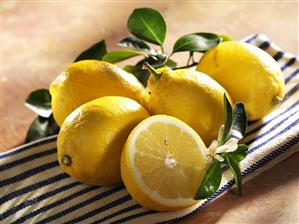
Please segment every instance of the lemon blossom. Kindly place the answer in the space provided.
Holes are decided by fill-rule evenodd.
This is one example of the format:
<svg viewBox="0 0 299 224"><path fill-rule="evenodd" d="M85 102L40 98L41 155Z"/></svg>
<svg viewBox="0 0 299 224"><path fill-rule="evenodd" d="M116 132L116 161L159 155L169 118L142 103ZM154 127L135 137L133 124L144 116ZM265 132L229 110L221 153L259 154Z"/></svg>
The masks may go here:
<svg viewBox="0 0 299 224"><path fill-rule="evenodd" d="M219 145L220 140L222 135L223 135L224 126L222 125L219 130L218 136L217 140L213 140L209 147L208 148L208 155L213 158L217 159L218 161L223 162L224 160L224 158L218 154L226 152L233 152L237 150L238 146L238 139L236 138L231 138L222 145Z"/></svg>

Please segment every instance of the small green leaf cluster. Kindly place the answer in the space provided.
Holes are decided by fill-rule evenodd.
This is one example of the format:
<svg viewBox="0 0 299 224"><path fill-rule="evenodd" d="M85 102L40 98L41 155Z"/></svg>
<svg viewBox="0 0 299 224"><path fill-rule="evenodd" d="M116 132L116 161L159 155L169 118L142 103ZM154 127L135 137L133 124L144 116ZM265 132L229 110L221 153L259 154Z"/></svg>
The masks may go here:
<svg viewBox="0 0 299 224"><path fill-rule="evenodd" d="M224 152L219 155L224 159L222 162L214 158L213 159L207 171L203 180L196 193L194 197L195 200L204 199L210 197L217 191L220 185L222 172L221 169L221 165L227 165L232 172L234 177L238 193L241 197L242 191L242 177L239 165L239 162L243 160L246 156L248 148L245 144L239 144L235 151L229 152ZM218 140L218 146L221 146L228 142L229 139L233 138L239 140L243 138L246 134L247 122L247 117L243 103L237 103L233 109L230 103L224 94L225 119L223 131L220 135Z"/></svg>
<svg viewBox="0 0 299 224"><path fill-rule="evenodd" d="M106 61L112 63L117 63L134 57L138 57L140 58L135 65L126 65L123 69L135 75L145 87L149 76L148 71L142 69L144 63L146 62L155 68L166 66L175 69L192 67L198 63L194 60L194 52L204 52L218 45L222 41L227 41L231 40L228 36L211 33L198 32L185 35L179 38L174 44L171 54L168 56L164 50L164 43L166 36L167 26L165 20L159 12L150 8L139 8L134 10L128 19L127 25L128 31L133 35L120 40L117 45L123 49L120 50L107 52L107 48L104 40L94 45L79 56L75 61L86 59L94 59ZM189 58L186 66L176 67L177 63L171 59L171 56L178 52L189 52ZM158 49L153 48L156 45Z"/></svg>
<svg viewBox="0 0 299 224"><path fill-rule="evenodd" d="M46 89L39 89L30 93L25 102L25 105L34 112L39 115L33 120L27 132L27 135L25 141L27 143L38 139L57 134L59 132L59 128L54 119L52 114L51 107L51 96L48 90Z"/></svg>

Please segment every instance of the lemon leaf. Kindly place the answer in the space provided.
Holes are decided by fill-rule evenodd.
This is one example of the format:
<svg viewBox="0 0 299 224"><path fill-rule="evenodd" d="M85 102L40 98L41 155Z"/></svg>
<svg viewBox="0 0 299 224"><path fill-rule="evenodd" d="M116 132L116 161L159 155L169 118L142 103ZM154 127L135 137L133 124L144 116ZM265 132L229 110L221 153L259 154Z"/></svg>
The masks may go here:
<svg viewBox="0 0 299 224"><path fill-rule="evenodd" d="M110 52L109 52L103 56L102 60L112 63L114 63L128 59L136 56L140 55L140 53L132 51L112 51Z"/></svg>
<svg viewBox="0 0 299 224"><path fill-rule="evenodd" d="M243 104L242 103L238 103L234 106L233 110L225 94L224 99L224 104L225 110L224 121L225 123L224 128L223 135L220 142L220 145L224 144L227 140L233 137L239 140L243 138L245 136L247 127L247 117L245 109Z"/></svg>
<svg viewBox="0 0 299 224"><path fill-rule="evenodd" d="M147 81L150 75L147 69L143 69L143 65L147 62L148 63L155 68L158 68L164 66L162 65L166 65L169 66L174 64L175 62L166 58L168 57L164 54L150 54L145 58L141 60L135 65L128 65L123 68L126 71L133 74L145 87L147 85ZM169 65L166 64L169 63Z"/></svg>
<svg viewBox="0 0 299 224"><path fill-rule="evenodd" d="M143 60L138 62L138 64L139 64L143 65L146 61L147 62L152 66L155 68L157 68L161 67L167 63L167 56L164 54L157 54L153 55L154 54L150 55Z"/></svg>
<svg viewBox="0 0 299 224"><path fill-rule="evenodd" d="M136 37L132 36L130 37L125 38L119 42L118 43L117 45L123 47L129 48L140 51L147 52L153 52L155 51L142 40Z"/></svg>
<svg viewBox="0 0 299 224"><path fill-rule="evenodd" d="M132 74L145 86L147 85L147 81L149 77L149 72L148 74L147 70L143 70L142 67L143 63L141 63L145 60L140 61L142 62L135 64L137 65L128 65L123 68L126 71Z"/></svg>
<svg viewBox="0 0 299 224"><path fill-rule="evenodd" d="M248 149L248 146L244 144L239 144L237 150L233 152L227 154L233 155L234 159L238 162L242 161L246 157Z"/></svg>
<svg viewBox="0 0 299 224"><path fill-rule="evenodd" d="M233 111L233 118L230 131L229 136L232 137L239 139L242 139L245 135L247 127L247 117L245 109L243 104L241 103L237 103L234 108Z"/></svg>
<svg viewBox="0 0 299 224"><path fill-rule="evenodd" d="M127 65L123 67L123 70L128 71L126 72L133 73L135 70L135 66L133 65Z"/></svg>
<svg viewBox="0 0 299 224"><path fill-rule="evenodd" d="M203 52L218 45L221 41L221 39L217 34L209 33L191 33L193 34L188 34L181 37L175 42L173 49L173 53L178 52L186 51L195 52Z"/></svg>
<svg viewBox="0 0 299 224"><path fill-rule="evenodd" d="M176 62L170 59L169 58L165 64L165 66L170 67L168 68L173 68L178 64Z"/></svg>
<svg viewBox="0 0 299 224"><path fill-rule="evenodd" d="M91 46L91 47L84 51L76 58L74 62L80 61L81 60L92 59L97 60L101 60L103 56L107 53L107 49L106 45L105 40L103 40L99 42Z"/></svg>
<svg viewBox="0 0 299 224"><path fill-rule="evenodd" d="M46 118L39 116L34 119L30 126L28 132L27 130L27 135L25 141L27 143L33 141L49 136L57 134L59 132L59 128L54 119L52 115L50 117Z"/></svg>
<svg viewBox="0 0 299 224"><path fill-rule="evenodd" d="M223 34L219 34L217 35L221 38L221 42L232 41L233 39L227 35Z"/></svg>
<svg viewBox="0 0 299 224"><path fill-rule="evenodd" d="M237 188L238 195L241 196L242 194L242 180L241 171L237 160L234 156L233 154L229 154L229 153L225 155L225 160L229 166L234 176L235 181Z"/></svg>
<svg viewBox="0 0 299 224"><path fill-rule="evenodd" d="M25 102L25 105L34 112L42 117L48 118L51 114L51 96L48 90L46 89L39 89L32 91L27 98Z"/></svg>
<svg viewBox="0 0 299 224"><path fill-rule="evenodd" d="M229 138L229 134L232 124L232 118L233 120L232 113L232 107L226 96L226 94L224 94L224 128L222 137L220 143L220 145L224 144Z"/></svg>
<svg viewBox="0 0 299 224"><path fill-rule="evenodd" d="M135 36L141 39L157 45L162 46L165 39L166 33L166 24L163 18L159 12L153 9L149 8L138 8L133 11L128 20L127 26L130 33L131 33Z"/></svg>
<svg viewBox="0 0 299 224"><path fill-rule="evenodd" d="M208 169L200 186L194 197L195 200L203 199L207 198L211 196L218 190L221 180L221 168L220 163L218 160L214 160Z"/></svg>

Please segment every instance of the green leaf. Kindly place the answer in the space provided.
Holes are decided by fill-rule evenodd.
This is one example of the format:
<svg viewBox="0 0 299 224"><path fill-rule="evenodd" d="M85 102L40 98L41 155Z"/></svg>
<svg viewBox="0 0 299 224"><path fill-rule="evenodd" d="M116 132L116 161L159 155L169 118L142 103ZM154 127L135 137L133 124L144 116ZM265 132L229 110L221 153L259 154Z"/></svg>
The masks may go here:
<svg viewBox="0 0 299 224"><path fill-rule="evenodd" d="M238 162L242 161L246 157L248 149L248 146L244 144L239 144L237 150L233 152L229 153L226 153L232 155L235 159Z"/></svg>
<svg viewBox="0 0 299 224"><path fill-rule="evenodd" d="M157 68L161 67L167 63L167 56L163 54L157 54L155 55L150 55L147 57L141 60L134 66L130 65L125 66L124 69L125 70L131 73L146 87L147 83L147 81L150 75L148 71L145 69L143 69L143 66L145 62L147 62L152 66L155 68Z"/></svg>
<svg viewBox="0 0 299 224"><path fill-rule="evenodd" d="M199 188L194 197L195 200L203 199L207 198L211 196L218 190L221 180L221 168L220 163L218 160L214 160L213 162L208 169L202 182Z"/></svg>
<svg viewBox="0 0 299 224"><path fill-rule="evenodd" d="M230 168L232 172L233 173L237 188L238 195L241 196L242 194L242 178L240 169L239 165L237 161L234 157L233 155L228 153L228 154L225 155L225 159Z"/></svg>
<svg viewBox="0 0 299 224"><path fill-rule="evenodd" d="M229 138L229 134L232 124L232 118L233 120L232 113L232 107L226 96L226 94L224 94L224 127L223 136L220 142L220 145L223 145Z"/></svg>
<svg viewBox="0 0 299 224"><path fill-rule="evenodd" d="M149 78L149 74L147 70L142 69L143 63L141 63L145 60L142 60L134 66L132 65L128 65L123 68L126 71L132 74L146 87L148 78Z"/></svg>
<svg viewBox="0 0 299 224"><path fill-rule="evenodd" d="M127 24L129 32L133 34L135 36L143 40L162 46L165 39L166 33L166 24L163 18L159 12L153 9L149 8L138 8L140 9L135 9L128 19L128 23Z"/></svg>
<svg viewBox="0 0 299 224"><path fill-rule="evenodd" d="M132 51L112 51L110 52L109 52L103 56L102 60L112 63L114 63L128 59L136 56L140 55L140 53Z"/></svg>
<svg viewBox="0 0 299 224"><path fill-rule="evenodd" d="M150 55L146 58L145 58L143 62L139 62L140 63L144 64L144 62L148 62L149 64L155 68L158 68L164 65L167 61L167 56L164 54L157 54L155 55Z"/></svg>
<svg viewBox="0 0 299 224"><path fill-rule="evenodd" d="M127 65L123 67L123 70L127 71L125 72L133 73L135 70L135 66L133 65Z"/></svg>
<svg viewBox="0 0 299 224"><path fill-rule="evenodd" d="M59 128L54 119L52 115L48 118L46 118L39 116L36 118L34 120L31 124L27 133L26 139L25 141L26 143L43 138L49 136L57 134L59 132Z"/></svg>
<svg viewBox="0 0 299 224"><path fill-rule="evenodd" d="M220 142L220 145L224 144L227 140L233 137L234 138L241 139L245 136L247 127L247 117L245 109L243 104L241 103L237 103L234 108L233 110L226 96L226 94L224 97L225 115L224 117L225 121L223 136Z"/></svg>
<svg viewBox="0 0 299 224"><path fill-rule="evenodd" d="M223 34L219 34L217 35L221 38L221 42L232 41L233 39L227 35Z"/></svg>
<svg viewBox="0 0 299 224"><path fill-rule="evenodd" d="M118 46L129 48L139 51L148 52L154 52L154 50L143 41L136 37L132 36L130 37L125 38L118 43Z"/></svg>
<svg viewBox="0 0 299 224"><path fill-rule="evenodd" d="M76 58L74 62L80 61L81 60L92 59L97 60L101 60L103 56L107 53L107 49L106 45L105 40L103 40L95 44L88 49L83 52Z"/></svg>
<svg viewBox="0 0 299 224"><path fill-rule="evenodd" d="M193 33L180 37L175 43L173 49L173 53L178 52L186 51L197 52L203 52L218 45L220 43L221 39L218 35L211 33Z"/></svg>
<svg viewBox="0 0 299 224"><path fill-rule="evenodd" d="M25 102L25 105L34 112L41 116L46 118L50 116L51 114L51 96L48 90L46 89L39 89L30 93Z"/></svg>
<svg viewBox="0 0 299 224"><path fill-rule="evenodd" d="M238 139L242 139L245 135L247 127L247 117L245 109L243 104L241 103L237 103L234 108L233 111L233 118L230 131L229 133L229 137L233 137Z"/></svg>
<svg viewBox="0 0 299 224"><path fill-rule="evenodd" d="M172 68L176 67L177 63L174 61L170 59L168 59L165 64L165 66L170 67L168 68Z"/></svg>

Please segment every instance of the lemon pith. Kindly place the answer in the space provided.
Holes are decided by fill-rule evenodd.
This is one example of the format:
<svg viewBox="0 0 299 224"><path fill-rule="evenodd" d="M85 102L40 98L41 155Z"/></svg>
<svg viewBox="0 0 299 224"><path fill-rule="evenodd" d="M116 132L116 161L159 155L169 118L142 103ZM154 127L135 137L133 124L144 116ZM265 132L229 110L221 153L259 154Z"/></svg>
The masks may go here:
<svg viewBox="0 0 299 224"><path fill-rule="evenodd" d="M149 116L148 112L139 104L135 101L129 98L112 96L107 96L92 101L82 105L70 114L64 122L59 133L57 142L58 154L58 160L64 171L73 177L84 183L94 185L106 186L115 184L121 181L120 170L120 162L121 152L127 138L132 129L142 120Z"/></svg>
<svg viewBox="0 0 299 224"><path fill-rule="evenodd" d="M135 200L147 208L164 211L187 207L197 202L193 198L203 178L206 168L206 162L205 145L195 131L183 122L173 117L162 115L157 115L146 119L139 124L132 132L129 136L122 153L121 164L121 172L122 178L127 189Z"/></svg>

